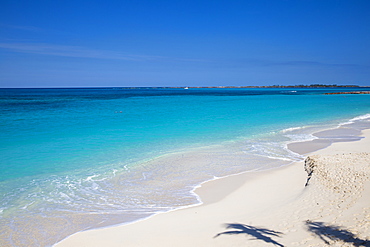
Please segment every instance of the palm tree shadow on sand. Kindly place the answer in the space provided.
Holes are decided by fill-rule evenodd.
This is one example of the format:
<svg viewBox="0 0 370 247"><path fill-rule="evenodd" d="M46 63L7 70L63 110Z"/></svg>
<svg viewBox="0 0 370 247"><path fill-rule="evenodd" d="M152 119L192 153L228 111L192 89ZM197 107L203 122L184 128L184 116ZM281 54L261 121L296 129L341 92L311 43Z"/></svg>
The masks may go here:
<svg viewBox="0 0 370 247"><path fill-rule="evenodd" d="M370 247L370 241L357 238L356 235L349 231L338 226L333 225L329 225L322 222L318 222L306 221L306 224L309 231L319 236L319 238L323 241L328 245L332 244L328 241L340 241L344 242L351 243L355 246L368 246Z"/></svg>
<svg viewBox="0 0 370 247"><path fill-rule="evenodd" d="M226 231L218 234L214 236L214 238L218 237L222 235L230 235L243 234L248 235L254 237L254 240L261 240L267 243L271 243L278 246L284 247L285 246L281 244L271 238L271 236L278 237L283 233L263 228L258 228L253 226L242 224L236 223L232 223L234 224L225 224L226 229L236 229L234 230Z"/></svg>

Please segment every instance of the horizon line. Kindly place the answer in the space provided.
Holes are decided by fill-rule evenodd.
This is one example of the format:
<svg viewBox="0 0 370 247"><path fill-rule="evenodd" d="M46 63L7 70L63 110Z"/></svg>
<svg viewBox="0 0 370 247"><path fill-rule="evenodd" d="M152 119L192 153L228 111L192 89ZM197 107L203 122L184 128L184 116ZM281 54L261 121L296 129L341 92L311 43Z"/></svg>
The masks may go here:
<svg viewBox="0 0 370 247"><path fill-rule="evenodd" d="M214 89L233 88L237 89L238 88L341 88L345 87L368 88L370 86L366 86L347 84L342 85L336 84L308 84L306 85L302 84L297 85L278 85L256 86L90 86L77 86L73 87L69 86L63 87L64 86L48 87L0 87L0 89L186 89L208 89L206 88Z"/></svg>

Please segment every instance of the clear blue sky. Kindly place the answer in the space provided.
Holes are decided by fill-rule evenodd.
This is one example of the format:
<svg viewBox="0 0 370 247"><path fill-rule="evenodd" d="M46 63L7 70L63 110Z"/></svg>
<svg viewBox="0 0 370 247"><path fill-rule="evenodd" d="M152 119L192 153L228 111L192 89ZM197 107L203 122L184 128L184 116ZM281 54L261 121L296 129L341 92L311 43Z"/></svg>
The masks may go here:
<svg viewBox="0 0 370 247"><path fill-rule="evenodd" d="M284 85L309 84L313 83L370 85L370 0L252 0L184 0L180 1L172 0L91 0L87 1L73 0L1 0L0 5L0 87L59 87L110 86L176 86L269 85L279 84Z"/></svg>

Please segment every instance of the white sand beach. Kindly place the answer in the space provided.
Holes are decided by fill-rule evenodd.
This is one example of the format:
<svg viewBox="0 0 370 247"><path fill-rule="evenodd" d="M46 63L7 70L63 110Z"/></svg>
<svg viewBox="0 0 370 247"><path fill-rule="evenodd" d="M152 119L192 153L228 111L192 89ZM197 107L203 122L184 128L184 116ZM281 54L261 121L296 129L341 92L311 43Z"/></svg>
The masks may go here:
<svg viewBox="0 0 370 247"><path fill-rule="evenodd" d="M287 166L262 172L250 172L205 183L195 191L203 201L202 205L160 214L136 223L76 233L54 246L63 247L104 246L108 247L119 246L203 246L324 246L328 244L332 246L370 246L370 130L366 130L361 133L364 138L359 141L335 143L326 148L307 154L306 162L297 162ZM296 149L305 148L297 145Z"/></svg>

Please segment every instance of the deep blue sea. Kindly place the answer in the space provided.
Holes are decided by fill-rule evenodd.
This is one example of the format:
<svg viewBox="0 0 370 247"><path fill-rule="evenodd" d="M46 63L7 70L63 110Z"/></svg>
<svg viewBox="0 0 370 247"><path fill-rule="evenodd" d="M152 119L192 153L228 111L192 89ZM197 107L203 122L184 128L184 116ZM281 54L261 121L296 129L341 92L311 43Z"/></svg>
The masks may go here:
<svg viewBox="0 0 370 247"><path fill-rule="evenodd" d="M205 181L242 172L277 167L305 158L287 149L287 143L316 139L312 134L319 131L348 125L358 129L370 128L370 95L323 95L327 92L348 91L369 91L370 88L320 88L218 89L104 88L80 88L76 89L0 89L0 246L48 246L75 232L91 228L136 221L156 213L201 203L193 192L194 188Z"/></svg>

